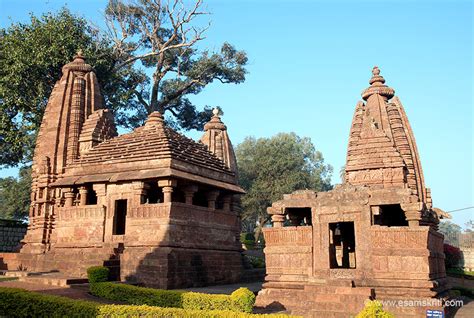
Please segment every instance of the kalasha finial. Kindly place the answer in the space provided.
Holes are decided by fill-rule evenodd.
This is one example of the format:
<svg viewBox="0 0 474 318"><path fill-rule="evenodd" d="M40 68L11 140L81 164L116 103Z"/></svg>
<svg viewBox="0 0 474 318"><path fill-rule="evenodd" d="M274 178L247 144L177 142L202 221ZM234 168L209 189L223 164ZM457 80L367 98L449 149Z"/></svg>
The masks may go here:
<svg viewBox="0 0 474 318"><path fill-rule="evenodd" d="M79 49L74 57L74 61L78 61L79 60L84 61L84 57L82 49Z"/></svg>
<svg viewBox="0 0 474 318"><path fill-rule="evenodd" d="M379 70L378 66L374 66L372 70L372 74L375 76L378 76L380 73L380 68Z"/></svg>
<svg viewBox="0 0 474 318"><path fill-rule="evenodd" d="M215 107L212 111L213 115L211 118L209 122L204 125L204 130L206 131L210 129L213 129L226 130L226 127L222 122L220 118L221 111L220 110L218 107Z"/></svg>
<svg viewBox="0 0 474 318"><path fill-rule="evenodd" d="M384 97L384 98L389 99L393 97L394 95L394 90L386 85L384 85L385 81L384 77L380 75L380 70L378 66L374 66L372 70L372 77L369 81L370 85L370 87L363 91L362 96L364 100L367 100L369 96L374 95L372 94L377 94Z"/></svg>
<svg viewBox="0 0 474 318"><path fill-rule="evenodd" d="M85 58L81 49L79 49L76 54L73 58L73 61L63 66L63 73L68 70L72 71L76 71L83 72L83 73L88 72L92 70L92 67L88 64L85 63Z"/></svg>

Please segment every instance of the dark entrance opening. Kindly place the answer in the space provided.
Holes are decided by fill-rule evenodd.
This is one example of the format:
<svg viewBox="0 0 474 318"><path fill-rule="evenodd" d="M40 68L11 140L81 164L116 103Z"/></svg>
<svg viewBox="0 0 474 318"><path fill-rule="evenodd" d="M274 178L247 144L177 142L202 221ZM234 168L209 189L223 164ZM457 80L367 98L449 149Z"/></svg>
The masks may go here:
<svg viewBox="0 0 474 318"><path fill-rule="evenodd" d="M145 183L146 187L146 193L142 198L142 203L151 204L159 203L163 202L163 196L162 189L158 187L157 181L151 181L153 182L149 182Z"/></svg>
<svg viewBox="0 0 474 318"><path fill-rule="evenodd" d="M329 235L330 233L329 244L330 268L341 268L356 269L355 239L354 222L338 222L336 223L329 223Z"/></svg>
<svg viewBox="0 0 474 318"><path fill-rule="evenodd" d="M94 190L92 185L88 185L87 188L86 205L96 205L97 203L97 195L95 190Z"/></svg>
<svg viewBox="0 0 474 318"><path fill-rule="evenodd" d="M113 223L113 235L121 235L125 234L125 229L127 210L127 200L116 200L115 203L115 207Z"/></svg>
<svg viewBox="0 0 474 318"><path fill-rule="evenodd" d="M299 226L312 225L311 214L311 208L286 208L286 214L288 215L289 221L289 225L292 226Z"/></svg>
<svg viewBox="0 0 474 318"><path fill-rule="evenodd" d="M378 210L378 214L373 214L373 225L390 226L408 226L408 222L406 219L404 211L401 208L400 204L394 204L390 205L380 205Z"/></svg>
<svg viewBox="0 0 474 318"><path fill-rule="evenodd" d="M201 191L198 191L194 193L193 200L193 205L205 207L208 207L208 202L205 193Z"/></svg>

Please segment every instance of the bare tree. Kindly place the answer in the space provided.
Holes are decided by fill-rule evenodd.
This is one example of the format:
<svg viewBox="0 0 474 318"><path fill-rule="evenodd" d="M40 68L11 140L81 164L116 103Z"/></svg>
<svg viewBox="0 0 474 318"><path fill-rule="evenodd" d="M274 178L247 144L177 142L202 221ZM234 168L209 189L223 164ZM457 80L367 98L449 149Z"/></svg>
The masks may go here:
<svg viewBox="0 0 474 318"><path fill-rule="evenodd" d="M245 52L237 50L228 43L224 43L219 53L211 53L206 50L199 52L196 47L196 43L203 40L210 23L200 26L196 19L201 16L210 14L203 9L203 0L195 0L191 6L187 6L183 0L175 0L168 2L160 0L140 0L134 1L110 0L105 13L108 33L114 44L114 48L118 61L115 67L120 68L133 65L152 69L151 81L137 88L133 93L135 97L143 109L137 112L137 121L153 111L159 111L164 114L168 110L176 119L178 126L186 129L197 128L210 116L210 107L206 108L204 112L198 112L193 104L185 96L189 94L197 94L207 85L215 80L225 83L242 83L245 79L247 58Z"/></svg>

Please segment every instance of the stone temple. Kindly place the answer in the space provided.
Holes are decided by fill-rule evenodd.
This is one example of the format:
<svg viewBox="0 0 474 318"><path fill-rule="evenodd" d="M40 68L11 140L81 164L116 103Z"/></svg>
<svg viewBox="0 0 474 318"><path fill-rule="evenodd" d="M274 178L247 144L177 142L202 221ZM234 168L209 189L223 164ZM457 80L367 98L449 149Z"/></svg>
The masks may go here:
<svg viewBox="0 0 474 318"><path fill-rule="evenodd" d="M274 227L264 229L267 274L265 283L257 298L257 305L289 310L293 313L316 317L348 317L360 311L367 299L407 301L397 305L384 304L384 308L401 317L425 317L426 310L444 310L441 302L447 291L443 249L443 235L437 232L438 216L433 210L430 190L426 188L419 156L412 129L400 100L394 96L394 90L386 85L379 69L375 67L367 89L362 92L363 101L357 103L350 132L345 171L345 183L328 192L298 191L284 196L283 200L275 202L268 209Z"/></svg>
<svg viewBox="0 0 474 318"><path fill-rule="evenodd" d="M176 288L197 285L237 282L242 269L241 246L239 242L240 223L239 214L239 196L244 192L237 183L237 170L235 156L226 129L217 112L204 127L204 134L199 143L187 138L166 125L161 114L157 112L151 114L144 125L129 133L118 136L111 112L104 108L98 81L90 65L86 64L82 55L78 54L71 63L64 65L62 78L56 83L47 105L35 148L29 226L21 252L8 262L8 269L22 268L31 271L48 271L57 270L67 275L85 277L87 267L95 265L108 265L117 278L159 288Z"/></svg>

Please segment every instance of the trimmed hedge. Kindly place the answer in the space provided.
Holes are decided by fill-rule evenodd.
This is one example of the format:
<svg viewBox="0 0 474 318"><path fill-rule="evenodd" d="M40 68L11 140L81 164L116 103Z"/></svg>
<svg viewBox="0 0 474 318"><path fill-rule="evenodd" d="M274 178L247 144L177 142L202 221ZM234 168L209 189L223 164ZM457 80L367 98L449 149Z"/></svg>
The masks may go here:
<svg viewBox="0 0 474 318"><path fill-rule="evenodd" d="M98 317L104 318L115 317L144 317L142 316L157 318L234 318L250 318L254 317L261 318L280 318L295 317L284 314L253 314L240 312L216 310L212 311L196 310L187 310L180 308L160 308L146 305L138 306L116 305L104 305L99 308L100 313Z"/></svg>
<svg viewBox="0 0 474 318"><path fill-rule="evenodd" d="M163 308L144 305L140 306L122 305L103 305L99 303L81 300L75 300L58 296L46 295L21 289L0 287L0 316L11 317L97 317L105 318L118 317L150 317L159 318L163 317L180 318L243 318L262 317L284 318L292 316L280 314L268 314L260 315L240 312L219 310L215 311L188 310L180 308Z"/></svg>
<svg viewBox="0 0 474 318"><path fill-rule="evenodd" d="M99 304L93 302L78 300L74 300L60 296L46 295L21 289L0 287L0 316L9 317L92 317L96 317L98 313L98 308Z"/></svg>
<svg viewBox="0 0 474 318"><path fill-rule="evenodd" d="M162 290L140 287L118 283L106 282L98 283L90 284L90 291L93 295L111 300L120 301L134 305L145 305L163 307L171 307L182 308L182 300L181 296L183 292Z"/></svg>
<svg viewBox="0 0 474 318"><path fill-rule="evenodd" d="M107 282L109 279L110 270L106 267L102 266L94 266L87 269L87 274L89 283Z"/></svg>
<svg viewBox="0 0 474 318"><path fill-rule="evenodd" d="M181 308L189 310L227 310L251 313L255 300L255 295L249 290L245 288L241 288L235 291L230 295L217 295L191 292L171 291L140 287L135 286L109 282L99 283L90 284L90 290L93 295L111 300L122 301L134 305L145 305L162 307Z"/></svg>

